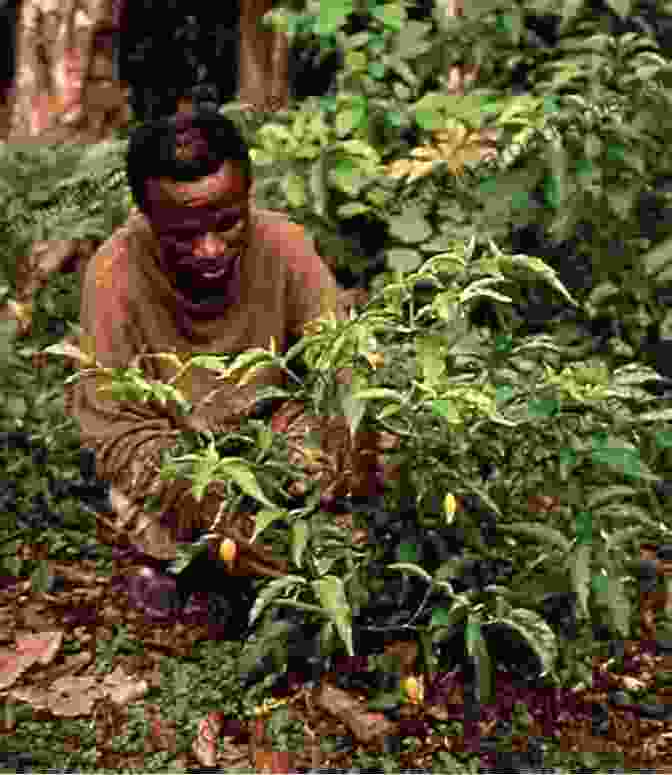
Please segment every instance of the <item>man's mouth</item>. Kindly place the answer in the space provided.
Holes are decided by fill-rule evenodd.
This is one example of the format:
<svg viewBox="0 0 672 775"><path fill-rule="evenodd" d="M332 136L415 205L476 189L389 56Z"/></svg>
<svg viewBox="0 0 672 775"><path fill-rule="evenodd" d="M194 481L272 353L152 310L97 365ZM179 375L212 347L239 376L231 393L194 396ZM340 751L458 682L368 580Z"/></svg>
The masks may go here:
<svg viewBox="0 0 672 775"><path fill-rule="evenodd" d="M186 261L182 262L182 265L187 271L196 272L208 280L214 280L222 278L230 271L233 264L239 256L240 252L227 257L225 264L222 268L216 268L221 266L221 259L217 260L211 260L200 258L195 260L192 258Z"/></svg>
<svg viewBox="0 0 672 775"><path fill-rule="evenodd" d="M230 267L228 266L218 271L212 272L204 272L203 277L208 280L215 280L219 279L223 277L230 271Z"/></svg>

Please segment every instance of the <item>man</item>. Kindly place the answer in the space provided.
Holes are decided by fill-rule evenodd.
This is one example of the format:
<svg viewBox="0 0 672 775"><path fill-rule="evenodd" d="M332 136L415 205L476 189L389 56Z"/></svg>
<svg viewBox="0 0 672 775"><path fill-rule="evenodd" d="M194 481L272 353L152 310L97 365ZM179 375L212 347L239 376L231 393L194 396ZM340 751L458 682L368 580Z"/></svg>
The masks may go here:
<svg viewBox="0 0 672 775"><path fill-rule="evenodd" d="M202 109L155 121L138 128L130 138L127 159L127 178L138 208L99 249L87 267L82 286L80 321L83 335L102 367L127 368L136 357L148 378L167 382L176 375L176 365L150 354L173 351L184 360L193 352L234 353L253 347L269 348L272 336L281 352L286 350L291 337L302 337L305 325L324 314L323 301L327 297L338 299L339 286L301 229L279 213L255 209L250 197L251 168L247 146L232 122L212 110ZM258 373L247 387L218 381L216 372L192 368L176 385L199 410L185 419L170 405L112 400L95 375L84 376L68 389L67 409L80 423L82 443L95 451L98 478L111 483L116 519L105 523L114 541L135 546L143 555L165 565L175 557L177 542L193 540L198 531L209 528L220 510L223 489L214 482L200 504L195 501L189 481L163 481L158 477L161 451L172 447L185 427L207 427L218 433L233 430L254 406L259 386L283 384L284 375L275 368ZM339 480L331 488L332 495L365 494L375 486L376 450L350 449L347 427L330 419L327 440L340 465ZM231 574L282 576L287 567L261 545L249 542L254 527L251 515L224 515L222 535L233 538L239 549ZM299 441L303 433L325 423L308 417L291 401L273 417L273 426ZM145 512L144 497L154 495L158 510ZM347 311L338 300L332 308L341 320ZM201 403L214 390L212 401Z"/></svg>

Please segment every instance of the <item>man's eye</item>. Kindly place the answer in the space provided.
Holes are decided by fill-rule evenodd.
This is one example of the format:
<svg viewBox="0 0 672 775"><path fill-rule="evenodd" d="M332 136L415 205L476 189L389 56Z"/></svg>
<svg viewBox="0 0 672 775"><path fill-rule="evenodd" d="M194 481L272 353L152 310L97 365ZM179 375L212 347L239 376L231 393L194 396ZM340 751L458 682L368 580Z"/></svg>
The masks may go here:
<svg viewBox="0 0 672 775"><path fill-rule="evenodd" d="M242 218L239 216L235 216L236 217L223 218L219 220L217 224L217 228L218 232L228 232L238 227L242 224Z"/></svg>

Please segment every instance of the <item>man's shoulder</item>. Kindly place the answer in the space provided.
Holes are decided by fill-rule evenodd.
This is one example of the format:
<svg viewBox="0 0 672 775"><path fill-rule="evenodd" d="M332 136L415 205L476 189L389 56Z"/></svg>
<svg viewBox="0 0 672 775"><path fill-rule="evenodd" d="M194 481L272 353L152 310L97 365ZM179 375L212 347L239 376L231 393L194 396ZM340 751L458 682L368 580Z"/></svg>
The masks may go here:
<svg viewBox="0 0 672 775"><path fill-rule="evenodd" d="M91 291L111 293L125 295L129 287L129 273L133 265L130 256L133 250L134 239L146 233L148 226L147 221L141 213L134 208L129 214L128 219L114 231L111 236L100 245L93 257L87 269L88 280L87 285Z"/></svg>
<svg viewBox="0 0 672 775"><path fill-rule="evenodd" d="M267 238L275 238L295 240L309 240L308 236L304 227L294 222L284 213L280 211L263 209L253 209L258 223Z"/></svg>
<svg viewBox="0 0 672 775"><path fill-rule="evenodd" d="M279 211L256 209L255 213L259 230L259 238L280 258L285 258L290 268L298 262L302 265L307 262L312 263L320 261L313 241L303 226L292 221L285 213Z"/></svg>

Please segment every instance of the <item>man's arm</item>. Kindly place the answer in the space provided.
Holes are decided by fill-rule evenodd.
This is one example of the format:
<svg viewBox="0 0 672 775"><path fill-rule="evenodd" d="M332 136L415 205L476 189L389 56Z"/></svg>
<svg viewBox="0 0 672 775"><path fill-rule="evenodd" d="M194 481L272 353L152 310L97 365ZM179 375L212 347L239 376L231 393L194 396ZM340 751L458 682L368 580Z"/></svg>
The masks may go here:
<svg viewBox="0 0 672 775"><path fill-rule="evenodd" d="M203 503L197 505L190 491L192 484L188 481L164 481L158 478L162 452L173 447L181 434L172 407L153 402L119 400L100 390L109 384L101 374L92 373L66 387L67 412L79 422L82 443L95 451L97 476L111 484L116 494L118 530L141 545L140 532L162 519L171 527L191 528L217 508L219 500L206 497ZM80 322L83 338L79 348L93 356L103 368L128 368L144 346L138 341L128 297L131 248L125 240L112 236L89 262L83 283ZM162 559L172 559L175 549L174 543L161 546L154 542L153 555ZM158 500L157 513L144 514L144 499L151 494Z"/></svg>

